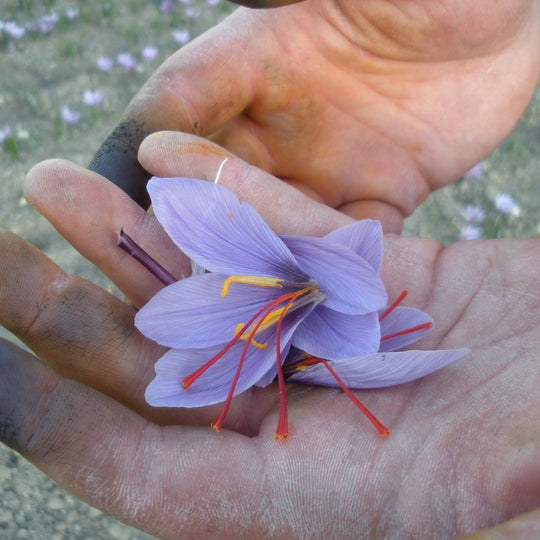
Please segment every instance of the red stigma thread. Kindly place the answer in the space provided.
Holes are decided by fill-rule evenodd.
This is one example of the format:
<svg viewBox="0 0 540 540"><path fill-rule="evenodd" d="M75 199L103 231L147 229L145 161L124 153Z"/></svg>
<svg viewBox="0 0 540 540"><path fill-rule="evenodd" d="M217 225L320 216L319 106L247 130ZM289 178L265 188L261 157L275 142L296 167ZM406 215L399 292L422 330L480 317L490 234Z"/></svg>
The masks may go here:
<svg viewBox="0 0 540 540"><path fill-rule="evenodd" d="M281 363L280 339L283 320L285 315L296 299L306 293L309 289L302 290L282 295L264 306L246 323L229 343L216 355L192 373L182 379L182 384L186 389L209 368L225 355L227 351L247 333L247 337L232 382L223 407L218 417L210 426L217 431L220 430L230 406L234 393L249 347L260 327L267 321L267 317L283 302L288 301L279 316L276 328L276 358L280 396L280 410L278 424L275 435L276 440L281 438L286 439L288 435L287 410L285 383ZM251 325L255 326L248 331Z"/></svg>
<svg viewBox="0 0 540 540"><path fill-rule="evenodd" d="M424 329L428 329L433 326L433 322L428 322L406 329L381 337L381 342L392 338L404 335L418 331Z"/></svg>
<svg viewBox="0 0 540 540"><path fill-rule="evenodd" d="M362 404L346 385L343 381L331 366L328 361L317 357L311 357L311 356L290 367L292 368L297 367L301 367L301 368L322 363L334 378L339 386L355 405L365 415L378 431L382 437L386 437L390 434L390 430L384 426L366 406Z"/></svg>
<svg viewBox="0 0 540 540"><path fill-rule="evenodd" d="M391 312L395 310L395 308L399 306L406 296L407 296L408 292L407 290L403 290L393 303L379 316L379 322L381 321L388 316Z"/></svg>

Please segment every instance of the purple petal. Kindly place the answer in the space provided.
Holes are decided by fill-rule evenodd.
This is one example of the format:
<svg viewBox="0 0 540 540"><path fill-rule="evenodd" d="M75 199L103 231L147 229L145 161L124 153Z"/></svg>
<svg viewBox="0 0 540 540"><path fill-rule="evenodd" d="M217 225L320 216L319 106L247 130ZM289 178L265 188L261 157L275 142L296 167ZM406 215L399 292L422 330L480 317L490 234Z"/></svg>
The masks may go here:
<svg viewBox="0 0 540 540"><path fill-rule="evenodd" d="M281 237L298 262L304 272L316 281L327 297L324 303L327 307L344 313L357 314L363 314L380 309L386 304L387 296L383 283L378 274L367 261L346 247L328 241L322 238L308 237L289 237Z"/></svg>
<svg viewBox="0 0 540 540"><path fill-rule="evenodd" d="M147 388L145 398L150 405L164 407L196 407L214 404L225 401L235 374L245 342L236 344L221 358L198 378L188 389L184 389L181 381L222 350L220 346L203 349L172 349L159 359L155 366L156 376ZM274 329L267 329L257 336L258 343L268 343L264 349L250 345L234 394L235 396L255 385L266 386L276 377L276 337ZM290 339L298 322L292 320L284 320L281 339L281 359L285 358L290 347Z"/></svg>
<svg viewBox="0 0 540 540"><path fill-rule="evenodd" d="M324 238L334 243L340 244L350 249L360 256L367 260L376 272L380 272L383 256L383 237L381 225L379 221L365 219L338 229L328 234Z"/></svg>
<svg viewBox="0 0 540 540"><path fill-rule="evenodd" d="M235 283L231 283L227 296L221 297L221 291L226 277L221 274L206 273L176 282L162 289L136 314L135 324L141 333L164 346L179 348L203 348L226 343L234 338L237 324L246 324L257 312L271 301L289 291L284 288L261 287Z"/></svg>
<svg viewBox="0 0 540 540"><path fill-rule="evenodd" d="M249 204L242 202L229 190L217 184L189 178L151 178L147 188L151 198L155 215L170 237L180 248L187 255L209 271L233 275L261 275L280 278L290 281L305 281L306 277L302 272L293 256L277 235L268 226Z"/></svg>
<svg viewBox="0 0 540 540"><path fill-rule="evenodd" d="M466 349L454 349L452 350L423 351L414 350L410 351L378 353L356 358L331 362L330 364L349 388L354 389L380 388L402 384L415 380L436 371L466 355L470 351ZM288 377L288 381L323 386L338 387L335 380L323 364L318 364L295 373Z"/></svg>
<svg viewBox="0 0 540 540"><path fill-rule="evenodd" d="M381 336L383 337L410 328L427 323L433 323L432 318L426 313L413 307L397 307L386 317L381 322ZM381 341L379 352L383 352L396 351L402 349L408 345L419 340L432 330L428 328Z"/></svg>
<svg viewBox="0 0 540 540"><path fill-rule="evenodd" d="M315 356L330 360L336 360L345 358L356 357L371 353L377 352L380 340L380 329L377 312L373 312L362 315L350 315L337 312L319 304L311 313L298 327L293 337L292 344L299 349Z"/></svg>

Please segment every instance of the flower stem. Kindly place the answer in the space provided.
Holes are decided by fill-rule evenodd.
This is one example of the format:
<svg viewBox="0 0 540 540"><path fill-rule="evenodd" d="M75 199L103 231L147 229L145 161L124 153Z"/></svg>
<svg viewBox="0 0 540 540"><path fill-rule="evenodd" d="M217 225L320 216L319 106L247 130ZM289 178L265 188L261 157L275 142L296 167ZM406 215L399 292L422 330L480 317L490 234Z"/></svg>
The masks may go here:
<svg viewBox="0 0 540 540"><path fill-rule="evenodd" d="M129 254L140 263L165 285L169 285L177 281L171 274L154 259L137 244L122 228L120 232L117 244L118 246Z"/></svg>

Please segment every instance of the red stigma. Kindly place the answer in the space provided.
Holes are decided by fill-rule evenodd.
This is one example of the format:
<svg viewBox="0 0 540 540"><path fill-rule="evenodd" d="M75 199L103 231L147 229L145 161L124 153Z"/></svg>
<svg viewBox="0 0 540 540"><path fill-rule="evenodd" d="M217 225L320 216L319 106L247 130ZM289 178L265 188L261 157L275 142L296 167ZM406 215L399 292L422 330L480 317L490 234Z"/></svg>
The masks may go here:
<svg viewBox="0 0 540 540"><path fill-rule="evenodd" d="M267 317L281 304L287 302L279 315L276 325L276 362L280 400L280 405L278 423L275 434L275 440L288 438L287 404L285 382L281 362L281 332L284 316L297 298L306 293L310 289L302 289L295 292L284 294L273 300L260 309L240 330L228 344L217 354L189 375L182 379L183 387L187 389L208 369L227 353L235 343L242 339L246 340L230 387L222 409L216 420L211 423L211 427L219 432L222 426L231 403L237 383L239 379L248 350L261 326L267 321ZM248 337L243 338L244 334Z"/></svg>
<svg viewBox="0 0 540 540"><path fill-rule="evenodd" d="M388 316L391 312L395 310L395 308L399 306L406 296L407 296L408 292L407 290L403 290L393 303L379 316L379 322L381 321Z"/></svg>

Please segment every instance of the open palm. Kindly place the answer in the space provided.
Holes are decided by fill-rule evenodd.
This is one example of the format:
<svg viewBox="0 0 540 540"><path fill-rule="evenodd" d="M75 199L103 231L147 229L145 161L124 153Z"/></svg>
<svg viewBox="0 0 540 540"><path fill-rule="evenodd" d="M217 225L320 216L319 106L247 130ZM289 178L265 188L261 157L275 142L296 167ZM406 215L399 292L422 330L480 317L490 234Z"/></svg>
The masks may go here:
<svg viewBox="0 0 540 540"><path fill-rule="evenodd" d="M489 1L430 0L350 1L310 0L278 9L258 11L240 8L229 18L170 57L149 80L128 107L120 124L98 154L91 167L122 186L139 201L146 199L145 178L137 175L136 151L143 138L151 132L166 130L182 131L208 137L240 157L299 188L313 198L356 218L380 218L386 231L400 232L403 217L410 214L431 191L452 182L492 151L516 123L537 84L540 62L540 13L538 3L524 0ZM189 145L176 150L188 155L196 149Z"/></svg>
<svg viewBox="0 0 540 540"><path fill-rule="evenodd" d="M225 428L217 435L207 425L216 416L216 407L193 410L152 409L143 402L144 388L153 376L153 364L163 350L143 338L133 327L134 308L84 280L67 276L43 255L12 234L1 235L0 300L2 324L21 337L52 370L8 344L2 347L1 409L3 438L65 487L87 501L126 522L164 538L193 537L353 537L395 535L406 537L449 537L501 522L540 504L540 428L537 417L540 395L538 351L540 344L540 244L532 239L460 243L445 249L432 240L387 237L383 275L391 296L406 287L410 292L410 303L431 313L437 325L421 348L471 347L471 355L421 381L384 390L357 393L393 433L384 440L340 391L292 385L288 388L290 436L286 442L273 440L278 404L276 387L247 392L235 399ZM116 245L116 234L122 225L172 272L181 272L185 262L154 220L105 179L68 163L55 161L36 167L28 176L27 197L81 252L110 276L136 306L144 303L161 285ZM273 201L281 195L280 205L260 209L276 229L288 229L288 218L305 208L319 225L290 221L294 233L329 230L348 222L348 217L317 204L268 175L235 159L225 165L221 182L241 191L244 176L255 194L263 185ZM156 174L178 173L183 159L161 156ZM214 164L202 153L195 168L181 173L214 174ZM148 143L158 146L172 136L165 134Z"/></svg>

